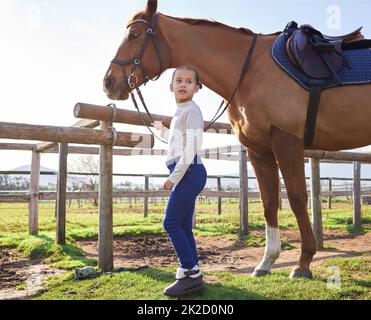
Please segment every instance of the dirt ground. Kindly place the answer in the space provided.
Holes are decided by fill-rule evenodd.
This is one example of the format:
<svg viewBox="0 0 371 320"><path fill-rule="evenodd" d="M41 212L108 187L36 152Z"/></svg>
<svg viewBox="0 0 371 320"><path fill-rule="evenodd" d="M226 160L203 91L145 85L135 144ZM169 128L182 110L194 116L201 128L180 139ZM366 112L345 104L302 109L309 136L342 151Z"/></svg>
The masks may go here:
<svg viewBox="0 0 371 320"><path fill-rule="evenodd" d="M16 286L22 283L27 280L27 274L25 271L28 266L28 261L21 258L13 252L8 250L4 248L0 248L0 290L3 290L7 288Z"/></svg>
<svg viewBox="0 0 371 320"><path fill-rule="evenodd" d="M39 260L31 260L25 259L11 250L0 247L0 300L15 299L27 299L42 288L42 283L48 278L53 275L61 273L61 270L52 270L49 266L41 264Z"/></svg>
<svg viewBox="0 0 371 320"><path fill-rule="evenodd" d="M264 253L264 247L252 247L242 243L236 245L235 241L221 238L198 237L196 240L198 247L199 258L201 268L205 271L225 271L237 273L252 273L255 267L260 261ZM177 265L177 260L170 241L166 237L152 236L144 237L124 237L114 240L114 262L116 266L121 265L133 267L141 267L146 266L153 267L173 265ZM349 257L358 256L364 254L371 255L371 233L360 235L351 234L347 232L334 230L335 231L325 231L324 237L325 249L317 252L311 266L317 266L323 264L326 259L337 257ZM281 232L281 240L290 244L293 248L290 250L283 250L280 256L276 262L273 269L291 268L295 266L299 258L301 244L299 240L300 236L298 231L285 230ZM83 241L78 244L84 251L89 258L98 258L97 241ZM256 236L264 236L264 231L253 231L252 234Z"/></svg>
<svg viewBox="0 0 371 320"><path fill-rule="evenodd" d="M227 272L249 274L253 272L254 268L260 261L264 253L264 247L255 247L223 238L197 237L197 242L201 268L205 271L229 271ZM43 265L36 261L26 260L8 249L0 248L0 300L7 299L27 299L40 289L44 280L53 275L61 273L61 271L50 269L47 265ZM114 266L139 267L147 266L156 267L174 265L178 263L170 241L166 237L156 236L126 236L114 240ZM317 252L312 263L312 268L324 263L327 259L335 257L353 257L363 255L371 256L371 232L363 235L357 235L343 231L335 230L326 230L324 234L325 249ZM281 241L289 244L293 249L283 251L272 269L292 268L296 265L300 252L300 236L298 231L285 230L281 232ZM88 258L98 259L97 241L79 241L78 246L83 249ZM264 231L251 231L252 235L259 237L264 237ZM16 289L18 285L22 285L22 289Z"/></svg>

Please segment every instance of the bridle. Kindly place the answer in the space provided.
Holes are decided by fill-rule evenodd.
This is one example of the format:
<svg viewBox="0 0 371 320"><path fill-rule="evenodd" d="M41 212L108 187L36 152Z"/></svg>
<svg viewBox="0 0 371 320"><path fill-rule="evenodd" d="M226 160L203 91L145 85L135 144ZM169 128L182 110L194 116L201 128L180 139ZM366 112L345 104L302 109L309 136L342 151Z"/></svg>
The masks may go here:
<svg viewBox="0 0 371 320"><path fill-rule="evenodd" d="M156 77L154 80L155 81L159 79L163 71L163 61L161 55L159 43L155 30L157 23L158 19L158 15L156 12L152 17L151 21L149 22L143 19L138 19L129 24L126 28L130 28L132 25L140 23L147 25L146 35L145 39L141 48L138 56L127 60L113 59L110 64L116 64L123 67L127 65L133 65L129 75L127 78L127 82L129 89L130 94L134 105L137 110L142 121L154 137L166 144L168 144L168 142L158 137L152 130L148 124L143 118L141 113L133 91L135 88L144 108L152 123L154 122L145 102L142 94L138 86L139 80L135 73L138 67L140 68L144 84L145 86L150 79L150 77L148 72L142 63L143 56L150 40L152 40L158 57L160 67Z"/></svg>
<svg viewBox="0 0 371 320"><path fill-rule="evenodd" d="M127 82L132 100L143 122L153 136L164 143L168 144L168 142L156 136L156 135L151 129L147 122L143 118L138 106L133 90L135 89L141 101L144 108L152 123L154 122L145 102L142 94L138 86L139 80L135 73L138 67L140 68L144 84L145 86L150 79L149 73L143 65L142 61L144 54L150 40L152 40L158 57L160 67L156 77L153 81L155 81L159 79L163 71L163 66L164 66L162 58L158 39L155 30L158 19L158 13L155 13L152 17L151 21L149 22L143 19L138 19L130 23L127 27L128 28L135 24L141 23L147 25L146 36L138 56L127 60L113 59L110 64L115 64L123 67L129 65L133 65L129 75L127 78ZM224 113L230 105L244 79L249 67L257 40L257 34L254 33L253 42L249 50L244 64L242 70L240 78L235 90L226 105L221 114L218 116L219 112L225 103L224 98L215 115L208 126L203 131L207 131Z"/></svg>
<svg viewBox="0 0 371 320"><path fill-rule="evenodd" d="M128 28L135 24L141 23L147 25L146 35L145 39L137 57L127 60L113 59L110 64L116 64L122 66L131 65L132 63L133 66L129 75L127 79L128 87L132 90L136 88L139 82L138 78L135 74L136 69L140 67L144 83L145 85L150 79L149 73L143 65L142 61L144 54L150 40L152 40L159 60L160 67L156 77L154 81L159 79L163 71L163 63L160 51L160 47L155 30L157 23L159 14L155 13L152 18L150 22L143 19L138 19L129 24L127 27Z"/></svg>

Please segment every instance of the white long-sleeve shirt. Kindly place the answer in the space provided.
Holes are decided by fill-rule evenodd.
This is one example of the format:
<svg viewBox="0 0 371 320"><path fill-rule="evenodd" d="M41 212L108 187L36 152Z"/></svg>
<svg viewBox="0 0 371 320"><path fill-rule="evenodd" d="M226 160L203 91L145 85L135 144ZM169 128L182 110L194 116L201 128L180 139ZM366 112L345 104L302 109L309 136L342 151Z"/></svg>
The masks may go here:
<svg viewBox="0 0 371 320"><path fill-rule="evenodd" d="M203 139L204 122L201 110L194 101L191 101L186 103L178 104L177 109L174 116L173 116L169 130L165 129L161 131L161 136L168 140L167 164L175 160L177 164L174 170L168 179L176 185L180 182L197 154L201 151Z"/></svg>

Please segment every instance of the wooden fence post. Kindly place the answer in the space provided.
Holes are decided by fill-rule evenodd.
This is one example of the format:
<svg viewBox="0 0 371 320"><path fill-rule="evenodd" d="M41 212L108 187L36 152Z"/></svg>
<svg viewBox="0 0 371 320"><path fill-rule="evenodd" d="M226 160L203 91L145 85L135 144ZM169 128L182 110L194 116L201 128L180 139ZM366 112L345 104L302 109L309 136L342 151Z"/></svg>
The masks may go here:
<svg viewBox="0 0 371 320"><path fill-rule="evenodd" d="M320 160L311 158L310 160L311 166L311 197L312 219L312 226L318 249L323 249L323 236L322 223L321 202L321 198L320 194L321 190L320 169Z"/></svg>
<svg viewBox="0 0 371 320"><path fill-rule="evenodd" d="M328 199L328 209L332 209L332 196L329 196ZM329 178L329 183L328 181L329 185L329 191L332 191L333 190L332 185L332 178Z"/></svg>
<svg viewBox="0 0 371 320"><path fill-rule="evenodd" d="M150 198L146 197L144 199L144 218L147 218L148 216L148 207L149 199ZM149 177L147 176L145 176L145 191L147 191L148 193L149 187Z"/></svg>
<svg viewBox="0 0 371 320"><path fill-rule="evenodd" d="M282 191L282 183L280 177L279 180L279 210L282 211L283 207L283 200L281 195Z"/></svg>
<svg viewBox="0 0 371 320"><path fill-rule="evenodd" d="M59 146L59 167L57 189L57 202L56 200L57 214L56 239L56 243L60 245L64 245L66 243L65 239L66 223L66 205L67 171L68 144L62 143Z"/></svg>
<svg viewBox="0 0 371 320"><path fill-rule="evenodd" d="M196 205L193 213L193 220L192 225L194 229L196 226Z"/></svg>
<svg viewBox="0 0 371 320"><path fill-rule="evenodd" d="M218 210L218 215L221 215L222 213L222 198L220 197L217 198ZM217 177L217 188L218 192L221 192L222 191L221 182L221 177Z"/></svg>
<svg viewBox="0 0 371 320"><path fill-rule="evenodd" d="M239 162L240 184L240 238L242 238L248 234L248 173L246 149L242 145L239 154Z"/></svg>
<svg viewBox="0 0 371 320"><path fill-rule="evenodd" d="M100 164L99 187L99 265L100 269L104 272L113 271L113 218L112 195L112 182L113 160L112 146L104 145L100 145ZM101 122L101 130L109 130L113 123Z"/></svg>
<svg viewBox="0 0 371 320"><path fill-rule="evenodd" d="M353 178L353 222L354 227L361 227L361 163L359 162L354 162L353 165L354 169Z"/></svg>
<svg viewBox="0 0 371 320"><path fill-rule="evenodd" d="M30 188L29 195L30 193L29 208L29 233L33 235L38 235L38 212L39 190L40 168L40 153L32 151L31 173L30 180Z"/></svg>
<svg viewBox="0 0 371 320"><path fill-rule="evenodd" d="M311 201L311 197L312 197L310 193L309 196L310 194L310 199L308 199L307 208L308 210L311 209L312 206ZM306 178L306 184L307 190L309 189L310 191L311 187L311 178L309 178L309 184ZM311 165L310 163L310 159L309 162L310 166Z"/></svg>

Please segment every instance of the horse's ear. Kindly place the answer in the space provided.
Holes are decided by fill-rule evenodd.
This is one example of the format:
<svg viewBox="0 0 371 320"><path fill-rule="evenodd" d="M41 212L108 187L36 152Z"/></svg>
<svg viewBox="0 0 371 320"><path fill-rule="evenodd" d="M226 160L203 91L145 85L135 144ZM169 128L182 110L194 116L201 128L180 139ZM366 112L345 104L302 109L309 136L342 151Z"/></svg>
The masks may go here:
<svg viewBox="0 0 371 320"><path fill-rule="evenodd" d="M156 13L157 9L158 1L156 0L148 0L147 2L146 13L151 17Z"/></svg>

